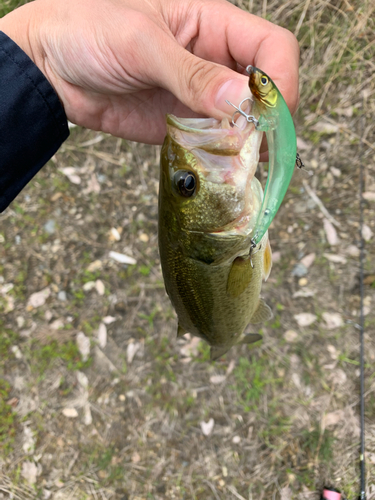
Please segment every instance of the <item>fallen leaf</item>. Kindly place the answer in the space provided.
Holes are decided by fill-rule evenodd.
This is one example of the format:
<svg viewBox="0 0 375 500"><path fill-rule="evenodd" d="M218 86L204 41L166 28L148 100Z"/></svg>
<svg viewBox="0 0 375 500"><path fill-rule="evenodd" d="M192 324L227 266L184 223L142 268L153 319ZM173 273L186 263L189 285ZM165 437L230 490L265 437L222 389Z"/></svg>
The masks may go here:
<svg viewBox="0 0 375 500"><path fill-rule="evenodd" d="M297 321L298 325L302 327L311 325L313 323L317 320L317 316L311 313L299 313L301 314L294 315L295 320Z"/></svg>
<svg viewBox="0 0 375 500"><path fill-rule="evenodd" d="M76 341L78 349L81 354L82 358L82 361L85 362L87 361L90 353L90 340L83 332L79 332L77 335Z"/></svg>
<svg viewBox="0 0 375 500"><path fill-rule="evenodd" d="M184 356L185 356L189 358L194 357L198 355L198 348L200 341L201 340L197 337L192 337L189 343L188 341L180 350L180 353Z"/></svg>
<svg viewBox="0 0 375 500"><path fill-rule="evenodd" d="M106 346L107 342L107 330L106 326L104 322L103 322L101 323L100 324L97 333L97 337L99 346L103 349Z"/></svg>
<svg viewBox="0 0 375 500"><path fill-rule="evenodd" d="M205 421L200 422L200 424L202 432L205 436L209 436L212 433L214 425L214 419L212 418L210 418L208 422L203 422Z"/></svg>
<svg viewBox="0 0 375 500"><path fill-rule="evenodd" d="M331 262L336 263L340 263L344 264L347 263L347 259L343 256L336 254L331 254L323 253L323 256L328 260Z"/></svg>
<svg viewBox="0 0 375 500"><path fill-rule="evenodd" d="M338 328L343 325L343 321L342 317L339 313L335 313L323 312L322 316L325 322L325 326L328 330L332 330L333 329Z"/></svg>
<svg viewBox="0 0 375 500"><path fill-rule="evenodd" d="M83 290L85 291L89 291L93 289L96 285L94 281L90 281L86 282L83 286Z"/></svg>
<svg viewBox="0 0 375 500"><path fill-rule="evenodd" d="M316 254L314 253L310 253L301 259L300 263L304 265L307 268L309 268L313 263L316 257Z"/></svg>
<svg viewBox="0 0 375 500"><path fill-rule="evenodd" d="M338 423L344 418L345 414L344 410L338 410L324 415L322 419L322 429L324 429L327 427L336 425Z"/></svg>
<svg viewBox="0 0 375 500"><path fill-rule="evenodd" d="M138 343L130 342L127 347L127 362L130 364L133 360L136 353L139 349L141 345L142 344Z"/></svg>
<svg viewBox="0 0 375 500"><path fill-rule="evenodd" d="M336 230L333 225L328 219L324 218L323 221L324 228L326 235L328 243L332 246L336 245L339 243L339 239Z"/></svg>
<svg viewBox="0 0 375 500"><path fill-rule="evenodd" d="M301 297L304 298L309 297L313 297L316 293L316 292L308 288L304 288L306 289L303 289L293 293L293 298L297 298Z"/></svg>
<svg viewBox="0 0 375 500"><path fill-rule="evenodd" d="M375 201L375 192L367 191L369 192L364 192L363 194L363 198L368 201Z"/></svg>
<svg viewBox="0 0 375 500"><path fill-rule="evenodd" d="M132 257L128 256L127 255L112 251L109 252L109 257L118 262L124 264L135 265L137 261Z"/></svg>
<svg viewBox="0 0 375 500"><path fill-rule="evenodd" d="M107 316L103 318L103 322L106 324L110 324L116 321L116 318L112 316Z"/></svg>
<svg viewBox="0 0 375 500"><path fill-rule="evenodd" d="M118 230L117 229L113 227L112 229L111 227L109 238L110 241L119 241L121 240L121 236Z"/></svg>
<svg viewBox="0 0 375 500"><path fill-rule="evenodd" d="M68 418L76 418L78 417L78 413L76 409L74 408L64 408L62 411L63 415Z"/></svg>
<svg viewBox="0 0 375 500"><path fill-rule="evenodd" d="M220 384L226 380L226 376L224 375L214 375L210 377L210 381L211 383L217 385L215 384Z"/></svg>
<svg viewBox="0 0 375 500"><path fill-rule="evenodd" d="M41 306L44 305L47 299L51 294L51 291L49 287L47 287L42 290L38 292L33 293L29 298L27 303L27 307L36 308Z"/></svg>
<svg viewBox="0 0 375 500"><path fill-rule="evenodd" d="M92 416L90 407L89 403L86 403L84 407L84 423L86 426L91 425L92 421Z"/></svg>
<svg viewBox="0 0 375 500"><path fill-rule="evenodd" d="M357 246L353 245L349 245L346 250L347 254L353 257L358 257L360 254L360 250Z"/></svg>
<svg viewBox="0 0 375 500"><path fill-rule="evenodd" d="M103 296L105 292L105 288L104 284L101 280L97 279L95 283L95 287L97 291L100 296Z"/></svg>
<svg viewBox="0 0 375 500"><path fill-rule="evenodd" d="M327 347L327 351L329 352L331 357L333 360L337 360L338 358L337 350L336 347L332 345L328 345Z"/></svg>
<svg viewBox="0 0 375 500"><path fill-rule="evenodd" d="M298 337L298 333L293 330L287 330L284 334L283 336L287 342L294 342Z"/></svg>
<svg viewBox="0 0 375 500"><path fill-rule="evenodd" d="M88 379L86 375L82 372L81 371L77 371L77 379L79 383L82 388L87 389L88 387Z"/></svg>
<svg viewBox="0 0 375 500"><path fill-rule="evenodd" d="M363 238L365 241L369 241L372 237L373 236L373 232L368 225L364 224L363 225L362 230L362 234Z"/></svg>
<svg viewBox="0 0 375 500"><path fill-rule="evenodd" d="M131 460L134 463L139 463L141 459L141 458L138 452L135 451L132 455Z"/></svg>
<svg viewBox="0 0 375 500"><path fill-rule="evenodd" d="M102 261L98 260L94 260L96 261L91 262L86 269L87 269L88 272L94 272L101 269L103 265Z"/></svg>
<svg viewBox="0 0 375 500"><path fill-rule="evenodd" d="M39 474L38 468L35 463L30 461L25 461L27 462L23 462L21 472L22 477L32 486L36 483L36 479Z"/></svg>
<svg viewBox="0 0 375 500"><path fill-rule="evenodd" d="M322 121L320 121L311 127L311 129L319 133L326 134L332 134L336 133L339 129L339 125L331 123Z"/></svg>

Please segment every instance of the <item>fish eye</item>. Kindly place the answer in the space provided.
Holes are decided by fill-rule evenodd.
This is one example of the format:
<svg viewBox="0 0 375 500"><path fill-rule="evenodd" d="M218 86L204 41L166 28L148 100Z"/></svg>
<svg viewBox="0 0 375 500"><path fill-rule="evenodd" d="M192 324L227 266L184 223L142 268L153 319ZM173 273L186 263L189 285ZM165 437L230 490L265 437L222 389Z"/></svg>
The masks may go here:
<svg viewBox="0 0 375 500"><path fill-rule="evenodd" d="M262 76L261 79L262 86L263 85L267 85L268 81L268 78L266 76Z"/></svg>
<svg viewBox="0 0 375 500"><path fill-rule="evenodd" d="M177 189L180 194L185 197L191 197L194 193L196 189L196 178L193 172L185 171L177 171L174 177L174 181Z"/></svg>

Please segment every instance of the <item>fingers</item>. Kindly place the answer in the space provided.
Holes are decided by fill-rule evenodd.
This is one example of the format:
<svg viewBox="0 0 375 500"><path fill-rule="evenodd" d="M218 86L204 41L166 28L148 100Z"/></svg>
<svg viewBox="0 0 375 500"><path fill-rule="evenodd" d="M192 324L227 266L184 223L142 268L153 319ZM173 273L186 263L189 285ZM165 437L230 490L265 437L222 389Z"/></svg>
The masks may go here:
<svg viewBox="0 0 375 500"><path fill-rule="evenodd" d="M258 17L245 12L229 3L213 0L194 4L199 11L194 41L191 45L192 54L176 50L174 56L165 61L172 73L176 72L176 77L164 83L187 106L199 113L219 118L232 114L233 109L225 103L226 98L236 104L249 95L248 78L232 69L238 65L243 68L250 64L257 66L270 76L283 95L292 113L296 110L299 98L298 79L299 47L294 35L286 30Z"/></svg>

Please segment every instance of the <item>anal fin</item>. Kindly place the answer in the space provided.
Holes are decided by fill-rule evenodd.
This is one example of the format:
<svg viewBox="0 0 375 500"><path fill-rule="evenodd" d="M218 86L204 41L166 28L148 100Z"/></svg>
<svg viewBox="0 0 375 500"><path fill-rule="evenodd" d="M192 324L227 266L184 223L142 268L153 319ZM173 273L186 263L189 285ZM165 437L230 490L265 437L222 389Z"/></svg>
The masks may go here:
<svg viewBox="0 0 375 500"><path fill-rule="evenodd" d="M258 306L250 320L250 323L254 324L261 323L267 321L273 317L273 314L271 309L266 303L263 299L259 299Z"/></svg>
<svg viewBox="0 0 375 500"><path fill-rule="evenodd" d="M211 346L210 353L210 359L212 360L216 360L222 356L229 351L232 346L230 345L226 345L222 346Z"/></svg>

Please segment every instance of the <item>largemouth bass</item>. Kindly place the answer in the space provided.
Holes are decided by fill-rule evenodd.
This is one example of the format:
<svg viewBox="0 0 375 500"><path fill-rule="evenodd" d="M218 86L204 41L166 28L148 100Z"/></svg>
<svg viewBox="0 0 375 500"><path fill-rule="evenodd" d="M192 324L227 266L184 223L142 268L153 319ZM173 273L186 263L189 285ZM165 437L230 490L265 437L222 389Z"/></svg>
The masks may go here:
<svg viewBox="0 0 375 500"><path fill-rule="evenodd" d="M261 209L263 194L260 183L254 176L259 157L259 150L262 134L249 123L243 128L231 127L225 118L222 122L212 119L183 119L167 115L167 134L161 151L159 201L159 249L166 290L178 316L178 337L189 333L205 340L211 347L211 359L216 359L224 354L235 344L256 342L262 337L256 333L245 334L245 330L249 323L260 323L271 318L272 314L270 308L260 297L262 278L267 278L271 269L271 253L267 231L256 248L252 248L252 234Z"/></svg>

